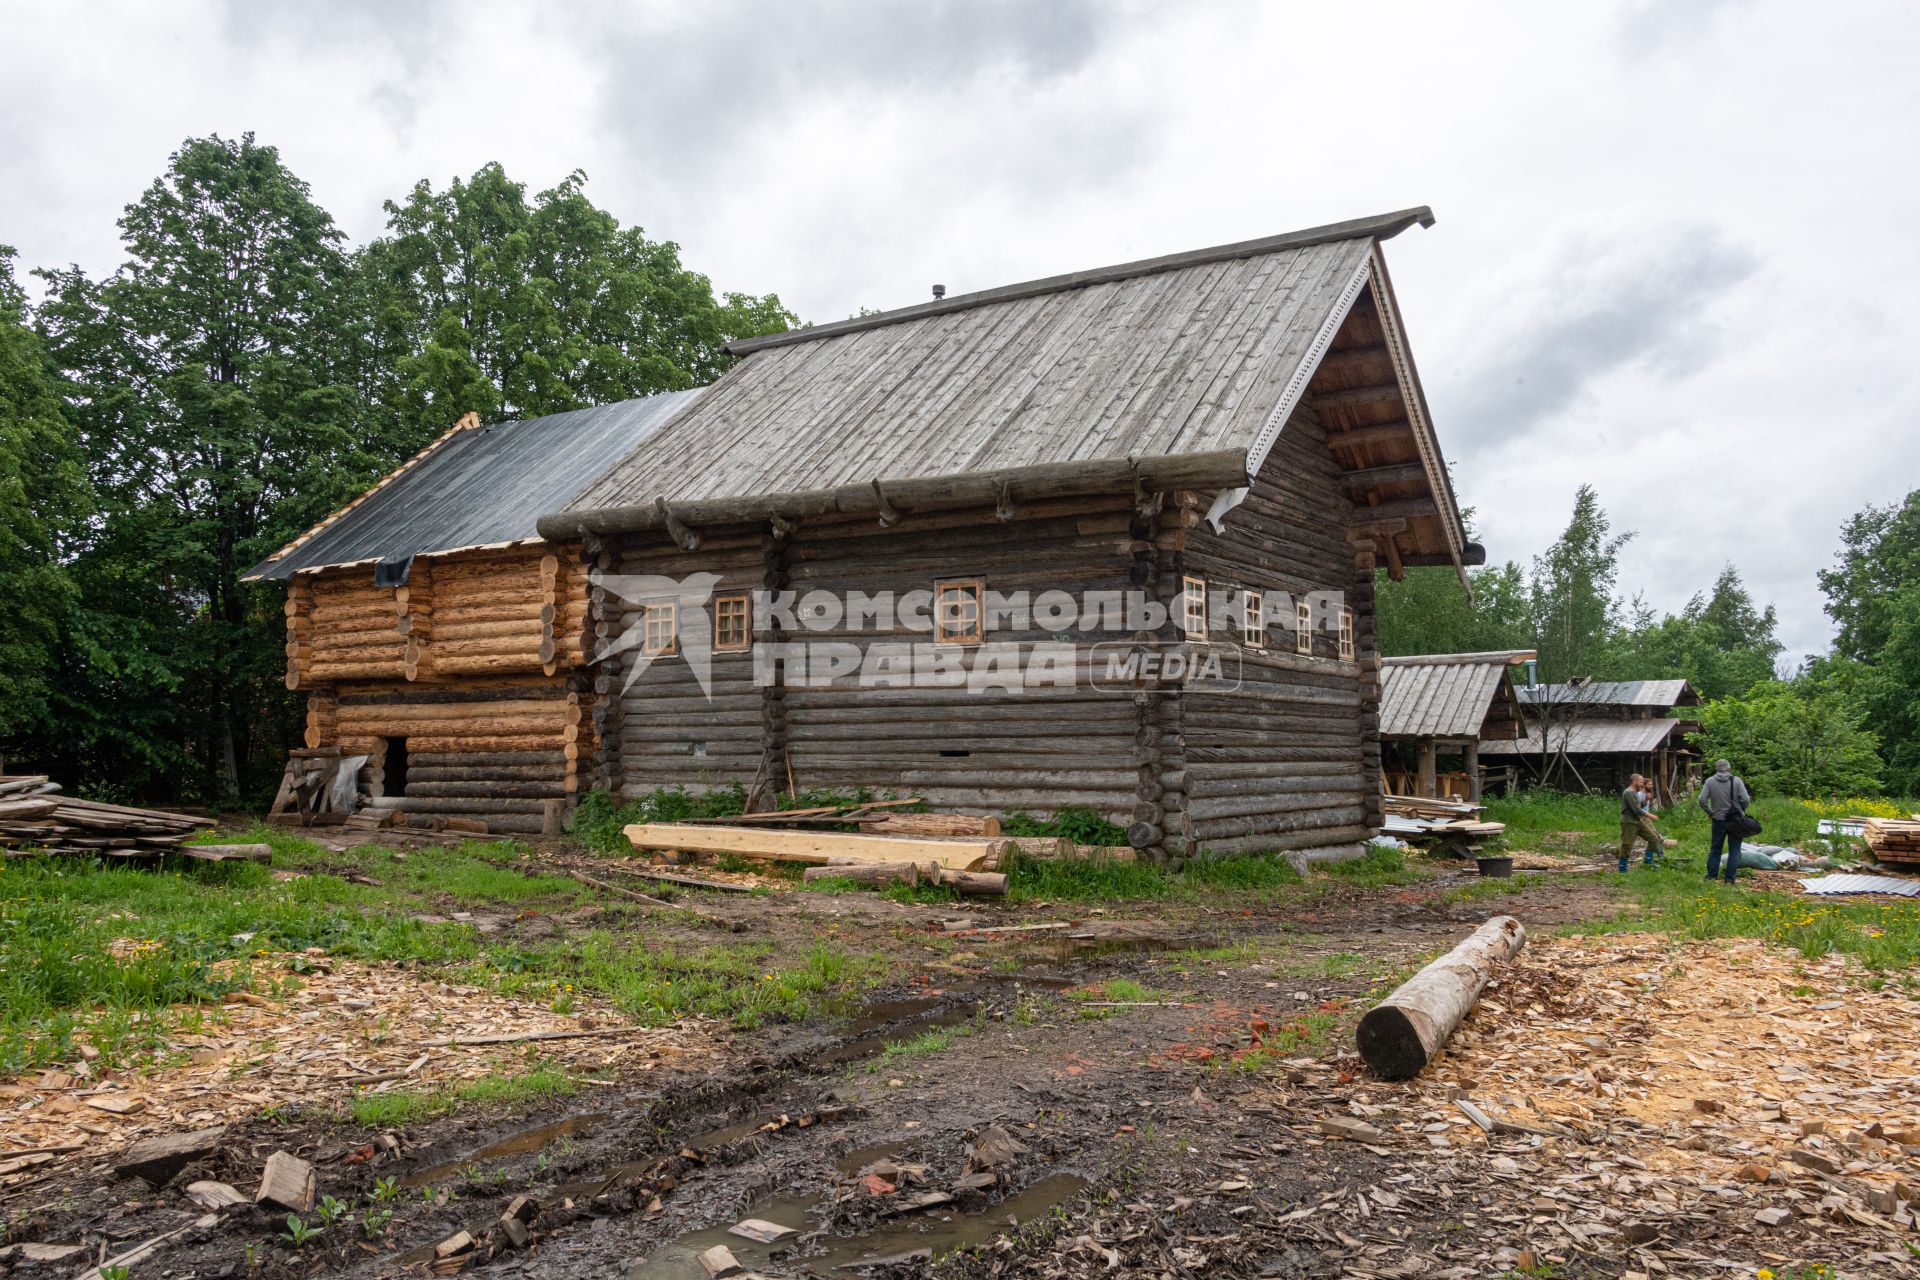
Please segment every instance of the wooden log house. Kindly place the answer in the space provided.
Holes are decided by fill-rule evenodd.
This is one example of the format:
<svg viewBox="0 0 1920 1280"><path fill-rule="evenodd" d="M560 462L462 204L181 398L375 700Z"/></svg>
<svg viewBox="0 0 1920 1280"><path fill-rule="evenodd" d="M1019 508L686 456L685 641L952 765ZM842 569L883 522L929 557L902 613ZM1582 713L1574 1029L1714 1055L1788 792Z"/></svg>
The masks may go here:
<svg viewBox="0 0 1920 1280"><path fill-rule="evenodd" d="M1380 826L1379 670L1371 594L1376 566L1464 565L1484 558L1466 539L1381 254L1381 242L1432 217L1421 209L1016 285L733 344L737 366L539 528L552 543L582 541L593 568L592 614L604 647L595 685L596 782L629 796L662 786L742 785L757 804L795 786L909 791L940 808L980 814L1086 806L1128 828L1132 845L1167 863L1208 851L1350 852ZM1023 657L1073 639L1072 683L996 691L870 676L911 641L918 661L1012 645ZM1156 628L1090 633L1041 610L995 616L995 593L1122 594L1132 588L1169 606ZM1123 656L1238 654L1231 674L1197 681L1142 675L1124 688L1098 678L1115 645ZM863 655L856 675L794 668L791 644L848 641ZM919 597L931 624L866 625L853 594ZM803 620L767 603L784 591L848 599L842 616ZM634 600L635 575L681 579L710 574L711 592ZM1343 601L1304 630L1271 624L1271 602ZM680 654L683 641L710 637L710 672Z"/></svg>
<svg viewBox="0 0 1920 1280"><path fill-rule="evenodd" d="M287 686L308 691L304 755L367 759L358 777L358 804L401 810L409 817L478 817L496 832L556 832L571 809L594 754L592 685L586 672L588 577L578 540L547 542L534 529L537 515L561 504L699 394L682 391L531 420L483 426L471 414L375 487L249 572L247 579L286 582Z"/></svg>

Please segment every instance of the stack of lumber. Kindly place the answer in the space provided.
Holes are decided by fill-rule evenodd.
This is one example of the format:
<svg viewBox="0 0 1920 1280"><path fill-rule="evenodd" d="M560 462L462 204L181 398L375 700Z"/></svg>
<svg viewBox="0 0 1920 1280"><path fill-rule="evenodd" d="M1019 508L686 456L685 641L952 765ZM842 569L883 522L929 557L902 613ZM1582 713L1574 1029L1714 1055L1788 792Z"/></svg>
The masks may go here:
<svg viewBox="0 0 1920 1280"><path fill-rule="evenodd" d="M0 849L31 849L36 852L140 857L175 851L196 828L215 826L213 819L88 801L62 795L59 787L44 776L0 776Z"/></svg>
<svg viewBox="0 0 1920 1280"><path fill-rule="evenodd" d="M1380 831L1407 840L1433 840L1456 843L1472 839L1489 838L1504 834L1504 824L1479 820L1482 806L1465 802L1390 794L1383 797L1385 820Z"/></svg>
<svg viewBox="0 0 1920 1280"><path fill-rule="evenodd" d="M1868 846L1878 861L1889 863L1920 863L1920 818L1902 819L1869 818L1864 821L1863 835Z"/></svg>

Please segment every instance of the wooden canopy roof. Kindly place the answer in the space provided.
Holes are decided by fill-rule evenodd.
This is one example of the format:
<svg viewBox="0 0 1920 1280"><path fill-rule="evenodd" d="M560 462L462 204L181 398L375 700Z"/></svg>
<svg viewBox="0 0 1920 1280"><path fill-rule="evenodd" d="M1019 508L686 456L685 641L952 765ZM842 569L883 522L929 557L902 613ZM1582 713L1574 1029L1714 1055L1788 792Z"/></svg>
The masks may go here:
<svg viewBox="0 0 1920 1280"><path fill-rule="evenodd" d="M1493 651L1487 652L1388 658L1382 662L1382 689L1380 703L1380 735L1387 739L1420 738L1466 740L1519 738L1522 728L1510 676L1511 667L1535 658L1534 651Z"/></svg>

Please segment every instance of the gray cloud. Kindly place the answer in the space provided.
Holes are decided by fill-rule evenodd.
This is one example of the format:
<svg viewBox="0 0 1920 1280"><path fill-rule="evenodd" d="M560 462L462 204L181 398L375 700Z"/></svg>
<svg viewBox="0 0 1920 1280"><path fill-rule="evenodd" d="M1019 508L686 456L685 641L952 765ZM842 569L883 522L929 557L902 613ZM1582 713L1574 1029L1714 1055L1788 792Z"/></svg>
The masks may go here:
<svg viewBox="0 0 1920 1280"><path fill-rule="evenodd" d="M832 104L853 104L858 111L886 114L890 104L915 99L948 104L954 130L1083 70L1123 23L1130 7L1084 0L934 0L888 7L817 0L763 6L732 0L664 14L625 10L603 14L587 47L605 76L602 124L633 156L670 166L670 173L709 172L739 161L735 148L755 135L774 134L793 113ZM1112 133L1138 128L1140 113L1120 111L1112 121ZM1032 121L1044 140L1052 122Z"/></svg>
<svg viewBox="0 0 1920 1280"><path fill-rule="evenodd" d="M1620 11L1614 33L1614 47L1623 60L1633 62L1671 52L1694 52L1717 36L1723 18L1732 11L1749 7L1748 0L1637 0Z"/></svg>
<svg viewBox="0 0 1920 1280"><path fill-rule="evenodd" d="M1648 227L1624 218L1605 227L1575 226L1550 239L1539 252L1518 260L1474 292L1475 309L1487 319L1468 339L1451 373L1450 423L1455 436L1470 449L1493 438L1513 443L1580 401L1601 378L1637 364L1674 380L1696 371L1709 359L1723 336L1707 315L1711 307L1760 269L1758 256L1707 223L1679 223Z"/></svg>

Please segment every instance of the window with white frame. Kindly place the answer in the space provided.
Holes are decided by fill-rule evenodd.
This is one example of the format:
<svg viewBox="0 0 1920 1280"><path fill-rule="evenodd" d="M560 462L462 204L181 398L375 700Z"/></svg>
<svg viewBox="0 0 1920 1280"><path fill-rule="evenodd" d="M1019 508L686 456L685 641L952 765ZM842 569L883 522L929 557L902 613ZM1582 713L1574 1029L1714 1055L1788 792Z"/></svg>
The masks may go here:
<svg viewBox="0 0 1920 1280"><path fill-rule="evenodd" d="M751 621L750 598L745 593L716 597L714 604L714 647L717 652L743 652L751 648Z"/></svg>
<svg viewBox="0 0 1920 1280"><path fill-rule="evenodd" d="M934 642L940 645L958 645L979 644L983 641L984 585L980 579L937 581L935 588L934 615Z"/></svg>
<svg viewBox="0 0 1920 1280"><path fill-rule="evenodd" d="M1246 591L1243 597L1243 632L1244 644L1262 647L1266 644L1266 632L1263 608L1263 598L1260 592Z"/></svg>
<svg viewBox="0 0 1920 1280"><path fill-rule="evenodd" d="M1188 641L1203 642L1207 641L1207 585L1204 579L1193 577L1183 577L1181 621L1183 631Z"/></svg>
<svg viewBox="0 0 1920 1280"><path fill-rule="evenodd" d="M649 657L667 655L677 652L677 607L674 601L647 603L644 607L643 622L642 653Z"/></svg>
<svg viewBox="0 0 1920 1280"><path fill-rule="evenodd" d="M1296 602L1296 653L1309 656L1313 653L1312 614L1310 604L1303 598Z"/></svg>
<svg viewBox="0 0 1920 1280"><path fill-rule="evenodd" d="M1354 631L1354 616L1351 607L1342 607L1339 616L1338 649L1339 657L1343 660L1352 660L1355 656Z"/></svg>

